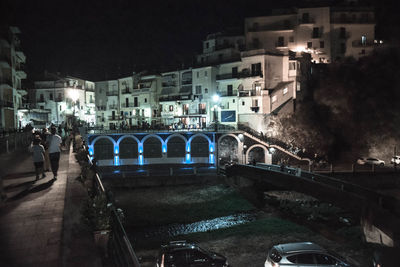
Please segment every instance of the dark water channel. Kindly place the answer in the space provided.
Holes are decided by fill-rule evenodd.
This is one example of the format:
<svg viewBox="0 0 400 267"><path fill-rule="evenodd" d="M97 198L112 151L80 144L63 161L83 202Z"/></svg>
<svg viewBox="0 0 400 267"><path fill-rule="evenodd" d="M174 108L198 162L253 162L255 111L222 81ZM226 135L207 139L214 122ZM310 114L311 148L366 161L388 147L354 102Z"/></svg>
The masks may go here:
<svg viewBox="0 0 400 267"><path fill-rule="evenodd" d="M196 222L187 224L172 224L154 227L136 228L132 233L132 237L133 235L136 239L151 238L162 238L201 232L205 232L219 229L232 227L254 221L257 219L257 212L250 212L246 213L240 213L222 217L206 220Z"/></svg>

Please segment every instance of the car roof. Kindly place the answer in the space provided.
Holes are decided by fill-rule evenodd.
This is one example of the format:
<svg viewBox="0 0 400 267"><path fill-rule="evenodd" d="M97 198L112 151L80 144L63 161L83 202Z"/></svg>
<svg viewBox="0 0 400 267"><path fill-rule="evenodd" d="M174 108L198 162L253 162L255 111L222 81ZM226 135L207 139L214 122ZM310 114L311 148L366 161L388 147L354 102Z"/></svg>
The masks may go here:
<svg viewBox="0 0 400 267"><path fill-rule="evenodd" d="M173 241L168 244L164 245L161 246L164 251L168 252L181 249L194 249L198 247L196 245L192 243L188 243L185 241Z"/></svg>
<svg viewBox="0 0 400 267"><path fill-rule="evenodd" d="M298 242L294 243L291 243L281 244L274 246L283 254L290 254L298 252L326 252L326 250L320 246L314 243L310 242Z"/></svg>

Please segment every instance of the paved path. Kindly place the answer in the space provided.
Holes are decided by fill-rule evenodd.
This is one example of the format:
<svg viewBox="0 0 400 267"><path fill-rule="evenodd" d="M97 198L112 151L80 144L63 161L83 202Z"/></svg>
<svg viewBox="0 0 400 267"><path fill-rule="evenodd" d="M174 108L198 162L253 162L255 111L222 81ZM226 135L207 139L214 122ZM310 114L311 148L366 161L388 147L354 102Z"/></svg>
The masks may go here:
<svg viewBox="0 0 400 267"><path fill-rule="evenodd" d="M35 182L34 168L29 153L17 155L8 155L9 160L15 164L8 164L4 158L0 167L4 177L3 183L7 198L5 203L0 204L0 266L102 266L101 256L94 245L90 230L80 223L80 206L86 195L85 189L75 179L79 173L79 167L75 162L74 156L69 150L61 152L60 167L57 181L52 180L53 174L47 171L47 177Z"/></svg>

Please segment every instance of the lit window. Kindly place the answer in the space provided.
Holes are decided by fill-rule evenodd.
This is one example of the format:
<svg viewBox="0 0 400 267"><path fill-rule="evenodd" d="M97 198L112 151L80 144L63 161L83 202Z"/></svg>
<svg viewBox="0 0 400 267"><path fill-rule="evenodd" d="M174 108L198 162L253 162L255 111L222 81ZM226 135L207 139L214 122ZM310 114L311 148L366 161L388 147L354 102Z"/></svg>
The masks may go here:
<svg viewBox="0 0 400 267"><path fill-rule="evenodd" d="M284 95L288 92L288 88L287 87L283 89L283 95Z"/></svg>
<svg viewBox="0 0 400 267"><path fill-rule="evenodd" d="M365 35L364 34L361 38L361 43L364 47L366 45L367 39Z"/></svg>
<svg viewBox="0 0 400 267"><path fill-rule="evenodd" d="M169 107L169 111L173 111L173 105L170 105Z"/></svg>
<svg viewBox="0 0 400 267"><path fill-rule="evenodd" d="M276 102L277 98L277 96L275 94L272 98L272 103Z"/></svg>

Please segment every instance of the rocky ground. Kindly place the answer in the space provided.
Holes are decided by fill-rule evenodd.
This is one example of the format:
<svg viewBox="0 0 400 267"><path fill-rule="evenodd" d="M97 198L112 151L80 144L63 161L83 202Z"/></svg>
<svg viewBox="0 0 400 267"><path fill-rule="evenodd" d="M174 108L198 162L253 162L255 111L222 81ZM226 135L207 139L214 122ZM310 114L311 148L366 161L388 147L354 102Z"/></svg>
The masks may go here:
<svg viewBox="0 0 400 267"><path fill-rule="evenodd" d="M334 228L311 229L319 222L317 220L312 224L304 223L295 215L291 221L291 216L286 216L296 202L305 209L313 210L316 204L314 199L301 195L278 191L269 193L269 197L274 196L275 200L286 204L284 210L277 209L276 204L268 204L257 211L257 220L243 225L208 232L162 238L158 240L133 240L133 246L144 267L149 266L155 266L155 262L161 243L173 240L186 240L195 242L204 248L225 255L232 266L263 266L269 247L281 243L304 241L312 241L341 255L356 266L369 267L371 260L371 250L359 239L359 229L354 223L340 227L336 223ZM126 219L125 223L128 235L144 225L149 224L169 224L176 219L179 223L192 222L207 218L210 213L212 218L240 211L254 211L255 207L241 197L239 193L234 189L221 184L213 184L211 185L179 186L135 189L114 189L117 205L123 208L126 214ZM301 212L305 221L309 220L311 212ZM323 219L329 218L325 206ZM328 239L334 235L341 235L341 238ZM332 209L333 214L339 211ZM137 216L145 212L145 216ZM308 208L306 203L312 203ZM238 207L237 211L232 207ZM325 234L324 230L330 232ZM168 210L164 214L163 210Z"/></svg>

